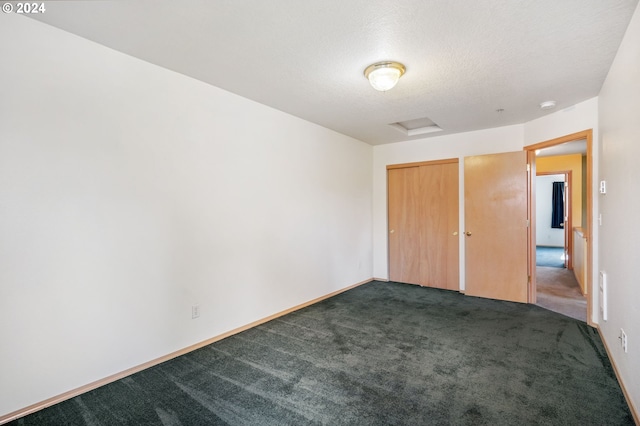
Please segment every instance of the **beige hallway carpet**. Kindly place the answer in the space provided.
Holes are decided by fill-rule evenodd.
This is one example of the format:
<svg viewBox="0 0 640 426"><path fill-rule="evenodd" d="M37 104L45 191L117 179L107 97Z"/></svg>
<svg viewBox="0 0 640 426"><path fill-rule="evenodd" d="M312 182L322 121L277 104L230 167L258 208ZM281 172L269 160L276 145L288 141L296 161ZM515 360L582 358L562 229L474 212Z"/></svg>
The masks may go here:
<svg viewBox="0 0 640 426"><path fill-rule="evenodd" d="M579 286L572 271L565 268L543 267L536 267L537 279L537 305L546 309L586 322L587 306L587 300L582 294Z"/></svg>

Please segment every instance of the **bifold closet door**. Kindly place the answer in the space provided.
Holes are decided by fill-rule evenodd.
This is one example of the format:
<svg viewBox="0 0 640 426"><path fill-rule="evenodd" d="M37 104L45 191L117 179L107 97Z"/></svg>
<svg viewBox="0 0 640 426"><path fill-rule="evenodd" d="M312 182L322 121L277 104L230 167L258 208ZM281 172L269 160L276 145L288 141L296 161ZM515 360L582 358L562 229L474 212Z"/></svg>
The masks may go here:
<svg viewBox="0 0 640 426"><path fill-rule="evenodd" d="M400 282L455 290L459 289L458 182L458 163L455 159L446 162L424 163L418 166L388 169L389 266L390 280Z"/></svg>

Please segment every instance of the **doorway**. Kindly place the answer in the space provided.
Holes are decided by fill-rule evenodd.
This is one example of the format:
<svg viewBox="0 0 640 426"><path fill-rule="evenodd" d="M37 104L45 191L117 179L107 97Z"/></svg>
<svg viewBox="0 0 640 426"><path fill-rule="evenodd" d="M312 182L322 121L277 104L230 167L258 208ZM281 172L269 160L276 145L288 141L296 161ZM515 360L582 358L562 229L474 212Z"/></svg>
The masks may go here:
<svg viewBox="0 0 640 426"><path fill-rule="evenodd" d="M571 201L573 189L572 180L572 170L559 172L553 171L536 173L536 266L556 267L572 269L572 236L570 231L573 227ZM537 161L541 161L538 156Z"/></svg>
<svg viewBox="0 0 640 426"><path fill-rule="evenodd" d="M581 213L582 204L580 194L581 183L579 181L575 192L572 182L572 170L558 172L555 170L542 172L538 171L536 175L536 285L537 306L586 322L587 312L585 292L573 267L574 250L573 243L572 198L576 199L576 210ZM538 169L544 169L550 163L570 165L572 161L576 167L582 168L582 152L555 157L536 157ZM575 151L583 151L582 147L578 146ZM583 264L578 260L578 267Z"/></svg>
<svg viewBox="0 0 640 426"><path fill-rule="evenodd" d="M566 204L574 212L575 220L570 229L565 229L567 253L567 264L569 268L562 268L565 274L570 274L564 278L582 277L581 293L585 296L582 305L586 305L586 323L593 326L591 295L593 290L592 271L593 248L591 244L591 227L593 222L592 177L592 129L581 132L527 146L523 149L527 152L528 163L531 171L529 182L529 216L531 220L531 225L529 231L529 271L531 279L529 287L529 303L538 303L538 286L544 287L545 281L550 279L547 275L543 276L537 269L536 262L537 229L538 225L536 207L537 184L536 186L537 164L536 150L539 156L542 152L551 153L558 156L578 153L582 159L581 163L579 180L582 185L578 195L573 190L575 197L568 198ZM576 216L574 199L582 199L580 212ZM579 263L580 269L577 274L573 265ZM561 277L552 277L551 280L560 281ZM572 179L578 180L575 172Z"/></svg>

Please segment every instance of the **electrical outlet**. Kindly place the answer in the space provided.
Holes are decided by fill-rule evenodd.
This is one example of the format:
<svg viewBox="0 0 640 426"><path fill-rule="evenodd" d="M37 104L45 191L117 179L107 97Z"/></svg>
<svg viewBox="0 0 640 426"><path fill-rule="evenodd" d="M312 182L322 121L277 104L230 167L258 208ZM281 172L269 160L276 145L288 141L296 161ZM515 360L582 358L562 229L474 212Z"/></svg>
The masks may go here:
<svg viewBox="0 0 640 426"><path fill-rule="evenodd" d="M620 329L620 335L621 345L624 352L627 353L627 336L623 329Z"/></svg>
<svg viewBox="0 0 640 426"><path fill-rule="evenodd" d="M194 319L199 318L200 314L200 309L199 305L193 305L192 308L192 319Z"/></svg>

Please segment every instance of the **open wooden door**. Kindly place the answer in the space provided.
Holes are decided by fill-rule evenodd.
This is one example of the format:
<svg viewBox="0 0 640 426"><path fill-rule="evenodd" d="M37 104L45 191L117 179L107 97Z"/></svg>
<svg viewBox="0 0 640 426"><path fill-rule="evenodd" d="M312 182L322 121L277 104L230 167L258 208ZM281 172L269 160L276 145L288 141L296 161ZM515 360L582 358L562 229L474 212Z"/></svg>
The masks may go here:
<svg viewBox="0 0 640 426"><path fill-rule="evenodd" d="M526 303L528 299L528 264L527 237L528 229L527 164L526 151L509 153L466 157L464 164L465 210L466 295Z"/></svg>

